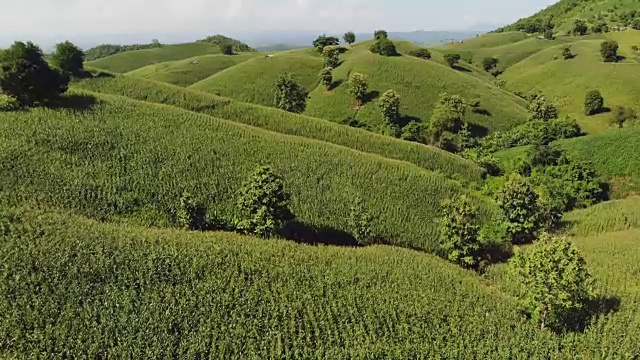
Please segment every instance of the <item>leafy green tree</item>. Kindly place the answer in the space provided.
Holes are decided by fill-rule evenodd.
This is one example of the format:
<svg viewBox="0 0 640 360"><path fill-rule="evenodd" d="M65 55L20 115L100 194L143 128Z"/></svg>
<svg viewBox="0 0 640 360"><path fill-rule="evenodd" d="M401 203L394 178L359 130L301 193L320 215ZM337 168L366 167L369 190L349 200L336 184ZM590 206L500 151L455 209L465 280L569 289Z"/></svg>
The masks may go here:
<svg viewBox="0 0 640 360"><path fill-rule="evenodd" d="M374 241L373 218L367 210L364 201L359 197L357 197L354 202L350 210L349 225L353 236L359 245L365 245L370 244Z"/></svg>
<svg viewBox="0 0 640 360"><path fill-rule="evenodd" d="M0 88L3 93L16 99L22 106L44 105L56 99L68 90L69 77L56 69L52 69L44 59L41 49L32 43L15 42L10 48L0 52Z"/></svg>
<svg viewBox="0 0 640 360"><path fill-rule="evenodd" d="M366 98L368 91L368 81L366 76L362 74L353 72L349 79L349 93L358 101L358 105L362 105Z"/></svg>
<svg viewBox="0 0 640 360"><path fill-rule="evenodd" d="M612 112L611 119L611 123L619 128L623 128L625 124L634 121L638 119L637 112L633 109L629 107L623 106L616 106Z"/></svg>
<svg viewBox="0 0 640 360"><path fill-rule="evenodd" d="M618 54L617 54L619 47L618 42L614 41L605 41L601 43L601 50L600 50L602 58L603 58L604 62L617 62L618 60Z"/></svg>
<svg viewBox="0 0 640 360"><path fill-rule="evenodd" d="M571 34L578 36L586 35L588 31L588 26L586 21L581 19L575 19L571 30Z"/></svg>
<svg viewBox="0 0 640 360"><path fill-rule="evenodd" d="M587 116L593 115L602 112L604 108L604 99L599 90L591 90L586 94L584 103L585 107L585 112Z"/></svg>
<svg viewBox="0 0 640 360"><path fill-rule="evenodd" d="M602 21L601 21L597 23L592 27L592 32L597 33L605 33L609 31L609 28L606 22Z"/></svg>
<svg viewBox="0 0 640 360"><path fill-rule="evenodd" d="M533 241L538 233L542 229L544 221L538 195L534 190L529 180L517 174L511 174L501 189L496 193L495 198L497 204L507 221L507 230L514 244L521 244Z"/></svg>
<svg viewBox="0 0 640 360"><path fill-rule="evenodd" d="M574 59L574 55L571 51L571 46L569 45L564 45L563 48L562 55L564 60Z"/></svg>
<svg viewBox="0 0 640 360"><path fill-rule="evenodd" d="M461 56L458 54L446 54L445 53L444 58L448 65L452 68L456 65L458 64L461 59Z"/></svg>
<svg viewBox="0 0 640 360"><path fill-rule="evenodd" d="M258 168L243 185L240 191L240 196L238 202L238 206L242 216L242 220L239 227L248 234L266 238L271 237L280 233L288 221L294 220L294 217L289 207L290 203L290 195L284 190L284 182L282 178L273 172L270 167L264 166Z"/></svg>
<svg viewBox="0 0 640 360"><path fill-rule="evenodd" d="M631 28L635 30L640 30L640 18L635 18L631 24Z"/></svg>
<svg viewBox="0 0 640 360"><path fill-rule="evenodd" d="M389 130L390 135L395 136L400 136L400 127L398 123L398 120L400 116L400 99L398 95L392 90L388 90L379 98L378 104L382 113L383 118Z"/></svg>
<svg viewBox="0 0 640 360"><path fill-rule="evenodd" d="M333 79L332 70L334 70L330 67L326 67L320 71L319 76L321 80L321 82L325 87L328 91L330 89L333 83Z"/></svg>
<svg viewBox="0 0 640 360"><path fill-rule="evenodd" d="M549 30L551 29L544 31L544 38L547 40L554 40L555 37L554 34L553 30Z"/></svg>
<svg viewBox="0 0 640 360"><path fill-rule="evenodd" d="M386 38L381 38L371 45L370 50L372 52L380 55L389 57L390 56L395 56L398 54L394 43L390 40Z"/></svg>
<svg viewBox="0 0 640 360"><path fill-rule="evenodd" d="M4 94L0 94L0 111L8 112L9 111L14 111L20 109L21 106L19 102L14 97Z"/></svg>
<svg viewBox="0 0 640 360"><path fill-rule="evenodd" d="M206 217L204 209L194 200L188 192L184 192L180 197L179 204L176 215L177 222L180 228L187 230L203 230L206 225Z"/></svg>
<svg viewBox="0 0 640 360"><path fill-rule="evenodd" d="M68 41L57 44L55 52L52 55L51 61L53 65L69 74L78 75L83 71L83 64L85 60L85 55L83 51L72 43Z"/></svg>
<svg viewBox="0 0 640 360"><path fill-rule="evenodd" d="M430 51L428 49L424 48L419 48L421 49L411 50L408 54L411 56L427 60L431 59L432 56Z"/></svg>
<svg viewBox="0 0 640 360"><path fill-rule="evenodd" d="M485 57L482 61L483 69L488 72L496 68L499 63L499 61L497 58L489 57Z"/></svg>
<svg viewBox="0 0 640 360"><path fill-rule="evenodd" d="M219 46L222 54L227 55L233 55L233 46L230 44L228 43L224 43L220 45Z"/></svg>
<svg viewBox="0 0 640 360"><path fill-rule="evenodd" d="M294 113L301 113L305 111L307 98L308 94L304 88L293 80L290 74L283 74L277 80L275 86L275 104L277 108Z"/></svg>
<svg viewBox="0 0 640 360"><path fill-rule="evenodd" d="M514 278L514 283L519 285L521 301L542 329L549 328L559 331L566 330L569 324L584 321L584 319L575 319L580 316L593 295L592 280L585 261L576 248L567 239L552 237L545 234L540 240L529 249L517 249L515 256L510 262L510 273Z"/></svg>
<svg viewBox="0 0 640 360"><path fill-rule="evenodd" d="M415 121L412 121L403 127L401 137L404 140L410 141L414 142L425 143L425 140L423 134L423 125Z"/></svg>
<svg viewBox="0 0 640 360"><path fill-rule="evenodd" d="M388 39L388 35L387 31L383 30L376 30L374 33L374 38L375 40Z"/></svg>
<svg viewBox="0 0 640 360"><path fill-rule="evenodd" d="M444 215L440 220L439 229L440 229L441 247L445 252L448 260L461 266L467 268L475 268L478 264L480 258L479 254L480 248L479 233L480 229L479 220L479 212L477 207L473 205L469 198L465 194L455 198L445 200L442 204L442 211Z"/></svg>
<svg viewBox="0 0 640 360"><path fill-rule="evenodd" d="M546 97L539 95L535 95L532 99L527 108L530 114L530 120L534 121L538 120L543 121L548 121L553 120L558 118L558 113L557 109L554 105L547 101Z"/></svg>
<svg viewBox="0 0 640 360"><path fill-rule="evenodd" d="M324 61L325 67L334 68L334 69L338 67L339 63L339 58L340 50L339 46L328 46L323 49L323 50L322 54L324 58Z"/></svg>
<svg viewBox="0 0 640 360"><path fill-rule="evenodd" d="M466 114L467 106L463 99L460 96L444 93L440 95L439 100L432 114L429 124L429 128L434 140L438 139L444 132L452 130L458 123L463 122Z"/></svg>
<svg viewBox="0 0 640 360"><path fill-rule="evenodd" d="M346 43L350 45L356 42L356 36L354 32L349 31L344 34L343 38L345 42Z"/></svg>
<svg viewBox="0 0 640 360"><path fill-rule="evenodd" d="M325 47L330 46L335 46L339 45L339 39L336 37L327 36L323 34L324 35L320 35L317 39L313 41L313 47L321 54Z"/></svg>

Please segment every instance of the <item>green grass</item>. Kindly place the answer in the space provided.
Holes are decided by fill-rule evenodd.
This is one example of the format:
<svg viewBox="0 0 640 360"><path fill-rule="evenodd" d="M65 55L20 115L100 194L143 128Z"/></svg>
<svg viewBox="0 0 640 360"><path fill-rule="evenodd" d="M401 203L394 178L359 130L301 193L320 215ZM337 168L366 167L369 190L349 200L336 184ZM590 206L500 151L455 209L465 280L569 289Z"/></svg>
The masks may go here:
<svg viewBox="0 0 640 360"><path fill-rule="evenodd" d="M439 216L441 200L466 191L458 183L409 163L392 160L323 142L280 134L167 106L140 102L121 97L101 95L93 109L81 111L37 109L16 113L0 113L0 170L5 174L0 181L0 186L12 202L32 201L54 207L69 209L94 219L133 221L144 225L166 226L172 221L171 213L176 206L183 191L187 191L213 215L228 219L237 216L237 193L242 183L259 165L269 165L286 179L286 187L292 195L292 209L301 223L324 232L349 232L348 215L355 198L360 196L377 219L376 230L385 243L422 249L433 252L439 248L435 219ZM493 205L478 200L487 219L493 211Z"/></svg>
<svg viewBox="0 0 640 360"><path fill-rule="evenodd" d="M604 63L599 52L601 41L595 40L572 42L572 52L577 56L570 60L562 60L561 56L562 46L556 46L540 52L510 67L502 76L510 90L524 92L541 91L554 101L563 115L569 115L577 119L582 128L589 133L597 133L609 129L608 121L611 114L606 113L590 116L584 115L584 96L590 90L599 89L605 98L605 106L612 108L619 105L631 106L636 108L640 106L640 63L629 58L619 63ZM621 54L626 56L628 54L622 49ZM553 59L557 56L558 60Z"/></svg>
<svg viewBox="0 0 640 360"><path fill-rule="evenodd" d="M331 92L319 87L311 93L306 112L307 115L338 121L348 117L354 117L360 121L367 124L375 131L379 131L383 120L375 98L389 89L396 91L401 99L401 115L405 120L429 121L431 114L440 94L444 92L461 95L465 100L472 101L479 100L482 108L486 110L485 114L469 112L466 120L490 131L507 129L526 120L527 116L522 99L499 89L485 80L469 74L465 71L457 71L442 65L435 61L427 61L409 56L385 57L369 53L367 43L360 43L344 56L344 63L334 71L334 81L337 86ZM368 78L372 100L358 110L354 100L348 93L348 77L353 72L364 73Z"/></svg>
<svg viewBox="0 0 640 360"><path fill-rule="evenodd" d="M499 69L506 69L523 60L541 51L554 46L577 40L576 37L560 36L553 40L549 40L539 37L531 37L517 42L495 47L479 49L474 52L474 62L480 65L483 59L487 57L494 57L499 59Z"/></svg>
<svg viewBox="0 0 640 360"><path fill-rule="evenodd" d="M220 50L219 46L206 43L185 43L187 44L169 45L158 48L124 52L86 63L87 66L114 72L119 73L125 73L151 65L171 61L181 60L202 55L215 54L219 54Z"/></svg>
<svg viewBox="0 0 640 360"><path fill-rule="evenodd" d="M634 196L626 199L607 202L585 209L574 211L566 214L563 220L566 224L566 228L562 229L565 233L575 236L580 236L597 235L605 233L640 228L640 197Z"/></svg>
<svg viewBox="0 0 640 360"><path fill-rule="evenodd" d="M341 125L325 120L290 113L271 108L231 100L206 93L180 88L165 84L122 76L117 76L112 78L107 77L84 80L73 85L92 91L128 97L134 99L169 105L286 134L300 136L327 142L393 159L405 161L432 171L437 171L448 177L473 182L480 183L485 171L471 162L434 147L404 141Z"/></svg>
<svg viewBox="0 0 640 360"><path fill-rule="evenodd" d="M190 88L232 98L240 101L269 106L274 106L274 86L278 77L286 72L291 74L295 81L302 85L309 92L319 84L318 72L323 68L323 59L319 56L312 56L307 50L277 53L271 58L258 57L244 62L192 85Z"/></svg>
<svg viewBox="0 0 640 360"><path fill-rule="evenodd" d="M234 66L255 57L261 56L259 53L244 53L231 56L219 54L199 56L183 60L168 62L147 66L128 73L126 74L135 77L168 83L179 86L186 87L203 80L221 71Z"/></svg>
<svg viewBox="0 0 640 360"><path fill-rule="evenodd" d="M503 33L491 33L485 34L469 39L465 40L460 43L454 43L446 45L440 48L447 50L459 50L466 51L491 48L519 42L526 39L530 36L521 32L505 32Z"/></svg>

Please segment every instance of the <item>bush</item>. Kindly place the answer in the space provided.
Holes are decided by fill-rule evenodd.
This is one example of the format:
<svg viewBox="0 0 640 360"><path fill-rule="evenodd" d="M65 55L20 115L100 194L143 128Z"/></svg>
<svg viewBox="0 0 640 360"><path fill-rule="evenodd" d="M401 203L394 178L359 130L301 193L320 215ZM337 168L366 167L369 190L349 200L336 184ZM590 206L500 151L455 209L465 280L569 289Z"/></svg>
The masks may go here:
<svg viewBox="0 0 640 360"><path fill-rule="evenodd" d="M219 46L222 54L227 55L233 55L233 47L231 44L225 43L220 45Z"/></svg>
<svg viewBox="0 0 640 360"><path fill-rule="evenodd" d="M399 136L400 129L397 122L400 116L400 99L398 95L392 90L388 90L379 98L378 104L382 113L383 118L386 123L388 127L392 128L392 136Z"/></svg>
<svg viewBox="0 0 640 360"><path fill-rule="evenodd" d="M546 97L539 95L534 95L527 108L530 114L530 120L536 120L547 121L559 118L557 108L546 99Z"/></svg>
<svg viewBox="0 0 640 360"><path fill-rule="evenodd" d="M523 250L517 250L515 256L510 262L510 273L520 288L520 296L522 303L542 329L549 328L559 331L566 330L570 323L580 319L575 318L588 303L592 296L592 280L584 260L575 247L565 239L544 235L531 249Z"/></svg>
<svg viewBox="0 0 640 360"><path fill-rule="evenodd" d="M349 79L349 92L357 101L359 105L363 104L365 99L368 92L368 83L367 78L365 75L358 73L352 73Z"/></svg>
<svg viewBox="0 0 640 360"><path fill-rule="evenodd" d="M56 49L52 56L51 60L54 66L56 66L67 73L74 75L79 75L83 70L83 64L85 60L85 55L82 50L67 40L66 42L57 44Z"/></svg>
<svg viewBox="0 0 640 360"><path fill-rule="evenodd" d="M637 112L633 109L629 107L623 106L616 106L612 112L611 118L610 122L614 125L620 127L618 128L623 128L625 124L634 121L638 119Z"/></svg>
<svg viewBox="0 0 640 360"><path fill-rule="evenodd" d="M409 52L408 54L411 56L427 60L431 59L431 54L429 50L425 48L419 48L421 49L416 49Z"/></svg>
<svg viewBox="0 0 640 360"><path fill-rule="evenodd" d="M563 46L562 56L564 60L568 60L574 58L574 54L571 51L571 47L570 45L567 45Z"/></svg>
<svg viewBox="0 0 640 360"><path fill-rule="evenodd" d="M333 81L332 68L328 67L326 67L320 71L319 76L321 80L321 82L325 87L327 90L331 88Z"/></svg>
<svg viewBox="0 0 640 360"><path fill-rule="evenodd" d="M603 21L599 22L592 27L592 32L597 33L605 33L609 31L609 28L607 23Z"/></svg>
<svg viewBox="0 0 640 360"><path fill-rule="evenodd" d="M185 192L181 195L176 215L176 220L179 227L185 230L204 230L206 226L206 213L205 209L192 199L191 195L187 192Z"/></svg>
<svg viewBox="0 0 640 360"><path fill-rule="evenodd" d="M402 130L401 139L414 142L425 143L426 141L423 134L422 124L415 121L412 121L405 125Z"/></svg>
<svg viewBox="0 0 640 360"><path fill-rule="evenodd" d="M553 30L549 29L544 32L544 38L548 40L553 40L555 38L554 35Z"/></svg>
<svg viewBox="0 0 640 360"><path fill-rule="evenodd" d="M332 68L337 68L340 62L339 63L339 58L340 50L339 46L328 46L323 49L323 50L322 54L324 58L324 61L325 67Z"/></svg>
<svg viewBox="0 0 640 360"><path fill-rule="evenodd" d="M275 106L282 110L295 113L302 113L306 110L307 93L305 89L294 81L289 74L284 74L278 78L275 87Z"/></svg>
<svg viewBox="0 0 640 360"><path fill-rule="evenodd" d="M479 213L477 208L471 202L467 196L463 195L450 200L445 200L442 204L442 211L444 215L440 221L440 235L442 247L448 260L465 268L476 268L478 264L480 247L479 236Z"/></svg>
<svg viewBox="0 0 640 360"><path fill-rule="evenodd" d="M619 48L618 42L614 41L605 41L601 43L601 50L600 50L602 58L603 58L604 62L617 62L618 60L618 56L617 52Z"/></svg>
<svg viewBox="0 0 640 360"><path fill-rule="evenodd" d="M383 30L376 30L374 33L374 38L375 40L388 39L388 35L387 31Z"/></svg>
<svg viewBox="0 0 640 360"><path fill-rule="evenodd" d="M461 59L461 56L458 54L445 54L444 57L445 60L448 65L452 68L456 65L458 64Z"/></svg>
<svg viewBox="0 0 640 360"><path fill-rule="evenodd" d="M588 26L586 21L581 19L575 19L573 26L570 33L576 36L581 36L587 34L588 30Z"/></svg>
<svg viewBox="0 0 640 360"><path fill-rule="evenodd" d="M288 221L293 220L294 217L289 208L290 200L289 194L285 192L283 179L274 173L270 167L259 167L244 184L240 192L240 197L238 201L238 206L243 218L240 224L241 229L248 234L266 238L279 234Z"/></svg>
<svg viewBox="0 0 640 360"><path fill-rule="evenodd" d="M543 227L542 210L539 201L539 196L534 190L529 180L517 174L511 174L502 188L496 193L495 198L497 205L501 209L507 224L508 233L514 244L522 244L530 242L534 240L539 232Z"/></svg>
<svg viewBox="0 0 640 360"><path fill-rule="evenodd" d="M20 108L20 104L17 99L11 96L3 94L0 93L0 111L14 111L19 109Z"/></svg>
<svg viewBox="0 0 640 360"><path fill-rule="evenodd" d="M601 94L598 90L592 90L587 93L585 97L585 112L587 116L593 115L602 112L604 105L604 99Z"/></svg>
<svg viewBox="0 0 640 360"><path fill-rule="evenodd" d="M339 45L339 40L337 37L327 36L323 34L324 35L321 35L313 41L313 47L320 53L322 53L325 47L330 46L335 46Z"/></svg>
<svg viewBox="0 0 640 360"><path fill-rule="evenodd" d="M509 148L534 144L536 142L542 143L546 144L559 139L567 139L581 136L582 132L576 120L571 118L566 117L561 119L556 119L548 121L537 120L533 120L518 126L511 130L503 132L496 132L484 138L480 141L480 147L489 152L494 152Z"/></svg>
<svg viewBox="0 0 640 360"><path fill-rule="evenodd" d="M637 19L634 19L631 25L631 29L632 28L635 30L640 30L640 18L635 18Z"/></svg>
<svg viewBox="0 0 640 360"><path fill-rule="evenodd" d="M355 199L355 200L353 205L350 210L349 225L352 235L359 245L365 245L373 243L374 238L373 225L373 218L366 209L364 201L359 197Z"/></svg>
<svg viewBox="0 0 640 360"><path fill-rule="evenodd" d="M484 70L488 72L496 68L499 62L499 60L497 58L487 57L482 60L482 65Z"/></svg>
<svg viewBox="0 0 640 360"><path fill-rule="evenodd" d="M429 124L430 131L435 138L439 138L442 133L452 130L456 124L464 121L467 106L463 99L456 95L451 95L446 93L441 94L438 102L432 114Z"/></svg>
<svg viewBox="0 0 640 360"><path fill-rule="evenodd" d="M395 45L392 41L386 38L381 38L374 43L370 48L370 52L385 56L394 56L398 55Z"/></svg>

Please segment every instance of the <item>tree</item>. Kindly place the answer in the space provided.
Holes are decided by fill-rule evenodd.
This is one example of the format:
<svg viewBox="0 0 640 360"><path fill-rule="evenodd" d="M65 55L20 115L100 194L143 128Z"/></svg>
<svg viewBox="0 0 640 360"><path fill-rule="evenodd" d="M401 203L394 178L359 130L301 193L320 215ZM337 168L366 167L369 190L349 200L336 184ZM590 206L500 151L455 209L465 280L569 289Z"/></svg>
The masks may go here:
<svg viewBox="0 0 640 360"><path fill-rule="evenodd" d="M72 43L67 41L56 45L56 49L51 58L52 64L67 73L73 75L79 75L83 70L83 64L85 60L85 55L83 51Z"/></svg>
<svg viewBox="0 0 640 360"><path fill-rule="evenodd" d="M445 53L444 58L448 65L452 68L457 64L458 64L461 59L461 56L458 54L446 54Z"/></svg>
<svg viewBox="0 0 640 360"><path fill-rule="evenodd" d="M609 31L609 29L607 23L603 21L600 21L592 27L592 32L597 33L605 33Z"/></svg>
<svg viewBox="0 0 640 360"><path fill-rule="evenodd" d="M617 52L619 48L618 42L614 41L605 41L601 43L601 55L605 63L606 62L616 62L618 61L618 57Z"/></svg>
<svg viewBox="0 0 640 360"><path fill-rule="evenodd" d="M390 40L386 38L381 38L374 43L370 48L370 52L389 57L390 56L395 56L398 54L394 43Z"/></svg>
<svg viewBox="0 0 640 360"><path fill-rule="evenodd" d="M345 42L346 43L350 45L356 42L356 36L354 32L349 31L344 34L343 38Z"/></svg>
<svg viewBox="0 0 640 360"><path fill-rule="evenodd" d="M482 60L483 69L488 72L496 68L499 62L498 58L486 57Z"/></svg>
<svg viewBox="0 0 640 360"><path fill-rule="evenodd" d="M587 116L593 115L602 112L604 105L604 98L598 90L591 90L586 94L584 103L585 107L585 112Z"/></svg>
<svg viewBox="0 0 640 360"><path fill-rule="evenodd" d="M375 40L386 39L388 38L388 34L387 31L383 30L376 30L374 33L374 38Z"/></svg>
<svg viewBox="0 0 640 360"><path fill-rule="evenodd" d="M431 54L429 50L425 48L421 48L419 49L413 50L408 53L411 56L427 60L431 59Z"/></svg>
<svg viewBox="0 0 640 360"><path fill-rule="evenodd" d="M414 142L424 143L425 141L423 134L423 125L415 121L411 121L406 125L402 129L401 139Z"/></svg>
<svg viewBox="0 0 640 360"><path fill-rule="evenodd" d="M553 40L555 38L554 35L553 30L549 29L544 32L544 38L547 40Z"/></svg>
<svg viewBox="0 0 640 360"><path fill-rule="evenodd" d="M469 198L465 194L451 199L445 200L442 204L442 211L444 215L440 220L439 227L440 231L441 247L445 252L448 260L461 266L467 268L475 268L478 264L480 258L479 253L480 248L479 235L480 228L479 223L479 212L477 207L472 204Z"/></svg>
<svg viewBox="0 0 640 360"><path fill-rule="evenodd" d="M588 30L588 26L586 21L581 19L575 19L570 33L576 36L581 36L587 34Z"/></svg>
<svg viewBox="0 0 640 360"><path fill-rule="evenodd" d="M357 101L359 106L364 103L366 96L368 92L368 81L366 76L362 74L358 73L352 73L349 79L349 92Z"/></svg>
<svg viewBox="0 0 640 360"><path fill-rule="evenodd" d="M224 43L219 45L220 49L222 54L227 55L233 55L233 47L231 44L227 43Z"/></svg>
<svg viewBox="0 0 640 360"><path fill-rule="evenodd" d="M179 227L185 230L203 230L206 225L206 215L204 209L196 203L188 192L184 192L180 198L176 216Z"/></svg>
<svg viewBox="0 0 640 360"><path fill-rule="evenodd" d="M41 49L32 43L15 42L10 48L0 52L0 88L3 93L14 98L23 106L44 105L55 99L68 90L69 77L56 69L52 69L44 59Z"/></svg>
<svg viewBox="0 0 640 360"><path fill-rule="evenodd" d="M321 80L321 82L325 87L328 91L330 89L333 83L333 81L332 68L328 67L326 67L320 71L319 76Z"/></svg>
<svg viewBox="0 0 640 360"><path fill-rule="evenodd" d="M527 108L530 114L530 120L534 121L538 120L543 121L547 121L559 118L558 117L558 112L555 106L547 101L546 97L539 95L535 95L532 99Z"/></svg>
<svg viewBox="0 0 640 360"><path fill-rule="evenodd" d="M633 109L625 106L616 106L612 112L611 123L619 127L619 128L623 128L625 123L637 120L638 118L637 112Z"/></svg>
<svg viewBox="0 0 640 360"><path fill-rule="evenodd" d="M509 271L514 278L514 283L519 285L522 303L526 307L542 329L549 328L559 331L566 329L572 323L580 323L585 321L580 315L585 313L583 310L592 297L592 279L587 268L586 263L575 247L567 239L552 237L545 234L532 248L524 250L517 248L515 256L510 262Z"/></svg>
<svg viewBox="0 0 640 360"><path fill-rule="evenodd" d="M263 166L258 168L243 185L240 191L240 196L238 202L238 206L242 216L242 220L239 227L248 234L266 238L278 234L283 228L287 222L294 219L289 207L290 201L290 196L284 189L284 182L282 178L273 172L271 168L267 166Z"/></svg>
<svg viewBox="0 0 640 360"><path fill-rule="evenodd" d="M635 30L640 30L640 18L636 18L636 20L635 18L631 24L631 27Z"/></svg>
<svg viewBox="0 0 640 360"><path fill-rule="evenodd" d="M301 113L305 111L306 107L307 93L304 88L293 80L290 74L285 74L278 77L275 86L275 104L277 108L294 113Z"/></svg>
<svg viewBox="0 0 640 360"><path fill-rule="evenodd" d="M537 234L542 228L543 224L542 211L539 201L539 196L534 190L529 180L517 174L511 174L501 189L496 193L495 198L497 204L507 221L507 230L514 244L523 244L534 240Z"/></svg>
<svg viewBox="0 0 640 360"><path fill-rule="evenodd" d="M570 45L564 45L563 48L562 55L564 60L568 60L574 58L574 54L572 54Z"/></svg>
<svg viewBox="0 0 640 360"><path fill-rule="evenodd" d="M464 121L464 117L466 114L467 106L463 99L456 95L451 95L447 93L440 94L439 100L432 114L429 124L429 129L434 140L439 139L444 132L453 129L456 124Z"/></svg>
<svg viewBox="0 0 640 360"><path fill-rule="evenodd" d="M322 54L324 58L324 61L325 67L333 68L337 68L340 62L339 61L339 56L340 50L339 46L328 46L323 49L323 50Z"/></svg>
<svg viewBox="0 0 640 360"><path fill-rule="evenodd" d="M356 197L354 203L350 209L349 224L353 237L359 245L372 244L374 236L373 227L373 218L367 210L364 202L360 197Z"/></svg>
<svg viewBox="0 0 640 360"><path fill-rule="evenodd" d="M400 128L397 122L400 116L400 99L398 95L392 90L387 90L380 98L378 104L382 113L383 118L385 121L386 125L389 129L390 135L395 136L400 136Z"/></svg>
<svg viewBox="0 0 640 360"><path fill-rule="evenodd" d="M321 54L325 47L330 46L335 46L339 45L339 39L336 37L329 37L323 34L324 35L320 35L317 39L313 41L313 47Z"/></svg>

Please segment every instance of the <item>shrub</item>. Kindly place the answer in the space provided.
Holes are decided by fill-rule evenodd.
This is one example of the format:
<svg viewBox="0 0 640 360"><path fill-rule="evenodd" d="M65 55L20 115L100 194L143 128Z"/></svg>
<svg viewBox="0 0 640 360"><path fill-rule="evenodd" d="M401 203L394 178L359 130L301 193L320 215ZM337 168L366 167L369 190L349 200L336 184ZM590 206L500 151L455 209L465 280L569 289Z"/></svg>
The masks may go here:
<svg viewBox="0 0 640 360"><path fill-rule="evenodd" d="M340 51L339 46L328 46L323 49L323 50L322 54L324 58L324 61L325 67L332 68L337 68L339 64L339 55Z"/></svg>
<svg viewBox="0 0 640 360"><path fill-rule="evenodd" d="M17 99L11 96L3 94L0 93L0 111L14 111L19 109L20 108L20 104Z"/></svg>
<svg viewBox="0 0 640 360"><path fill-rule="evenodd" d="M356 34L350 31L344 34L343 38L345 42L346 43L350 45L356 42Z"/></svg>
<svg viewBox="0 0 640 360"><path fill-rule="evenodd" d="M510 262L510 273L520 288L520 297L523 304L542 329L549 328L560 331L566 329L570 321L580 320L575 318L576 314L580 314L592 296L592 280L584 260L575 247L565 239L545 235L529 250L517 250L515 256Z"/></svg>
<svg viewBox="0 0 640 360"><path fill-rule="evenodd" d="M604 99L601 94L598 90L590 90L586 95L584 104L585 108L585 112L588 116L596 114L602 112L604 105Z"/></svg>
<svg viewBox="0 0 640 360"><path fill-rule="evenodd" d="M521 244L533 241L542 228L543 222L539 200L539 196L534 190L529 180L517 174L511 174L501 189L496 193L495 198L497 204L506 219L508 232L514 244Z"/></svg>
<svg viewBox="0 0 640 360"><path fill-rule="evenodd" d="M386 123L386 125L392 129L391 131L393 136L399 136L400 129L397 122L400 116L400 99L398 95L392 90L388 90L379 98L378 104L382 113L383 118Z"/></svg>
<svg viewBox="0 0 640 360"><path fill-rule="evenodd" d="M555 38L554 35L553 30L549 29L544 32L544 38L548 40L553 40Z"/></svg>
<svg viewBox="0 0 640 360"><path fill-rule="evenodd" d="M186 230L203 230L206 226L206 219L205 210L196 202L192 198L188 192L184 192L180 198L176 215L176 220L179 227Z"/></svg>
<svg viewBox="0 0 640 360"><path fill-rule="evenodd" d="M499 62L500 61L496 58L491 57L487 57L482 60L482 65L484 70L488 72L496 68Z"/></svg>
<svg viewBox="0 0 640 360"><path fill-rule="evenodd" d="M280 233L286 223L294 218L289 208L290 198L289 194L285 192L283 179L274 173L270 167L259 167L244 184L240 191L240 197L238 201L238 205L243 218L240 224L241 229L248 234L267 238Z"/></svg>
<svg viewBox="0 0 640 360"><path fill-rule="evenodd" d="M640 30L640 18L635 18L637 19L634 19L631 25L631 29L632 28L635 30Z"/></svg>
<svg viewBox="0 0 640 360"><path fill-rule="evenodd" d="M484 138L480 141L480 146L485 150L489 152L495 152L504 149L520 146L530 145L537 142L546 144L559 139L567 139L581 136L582 132L575 119L566 117L561 119L556 119L548 121L537 120L533 120L504 132L496 132Z"/></svg>
<svg viewBox="0 0 640 360"><path fill-rule="evenodd" d="M412 121L403 127L401 137L404 141L405 140L414 142L425 143L425 141L423 133L422 124L415 121Z"/></svg>
<svg viewBox="0 0 640 360"><path fill-rule="evenodd" d="M445 54L444 57L445 60L448 65L452 68L456 65L458 64L461 59L461 56L458 54Z"/></svg>
<svg viewBox="0 0 640 360"><path fill-rule="evenodd" d="M332 68L328 67L326 67L320 71L319 76L321 80L321 82L325 87L326 89L330 89L333 83L333 81Z"/></svg>
<svg viewBox="0 0 640 360"><path fill-rule="evenodd" d="M395 56L398 54L394 43L390 40L386 38L381 38L374 43L370 48L370 52L385 56Z"/></svg>
<svg viewBox="0 0 640 360"><path fill-rule="evenodd" d="M462 195L451 200L447 199L442 204L442 210L444 215L440 221L440 235L442 247L448 260L461 266L467 268L474 268L478 265L480 245L479 240L479 213L477 208L471 202L467 196Z"/></svg>
<svg viewBox="0 0 640 360"><path fill-rule="evenodd" d="M532 99L528 105L527 109L530 114L530 120L536 120L547 121L559 118L558 117L558 111L554 105L547 101L546 97L539 95L535 95Z"/></svg>
<svg viewBox="0 0 640 360"><path fill-rule="evenodd" d="M463 99L456 95L451 95L447 93L441 94L438 102L432 114L429 124L430 131L435 138L439 138L441 134L454 128L457 123L464 121L467 106Z"/></svg>
<svg viewBox="0 0 640 360"><path fill-rule="evenodd" d="M601 43L601 50L600 50L602 58L603 58L604 62L617 62L618 60L618 56L617 52L619 47L618 42L614 41L605 41Z"/></svg>
<svg viewBox="0 0 640 360"><path fill-rule="evenodd" d="M222 54L227 55L233 55L233 47L231 44L227 43L224 43L219 45L220 49Z"/></svg>
<svg viewBox="0 0 640 360"><path fill-rule="evenodd" d="M355 98L359 105L363 104L365 99L368 92L368 81L366 76L362 74L358 73L352 73L349 79L349 93Z"/></svg>
<svg viewBox="0 0 640 360"><path fill-rule="evenodd" d="M335 46L339 45L339 39L335 37L329 36L329 37L323 34L324 35L321 35L313 41L313 47L320 53L322 53L325 47L330 46Z"/></svg>
<svg viewBox="0 0 640 360"><path fill-rule="evenodd" d="M366 209L364 201L359 197L357 197L354 202L350 210L349 225L352 235L359 245L365 245L373 243L374 238L373 225L373 218Z"/></svg>
<svg viewBox="0 0 640 360"><path fill-rule="evenodd" d="M597 33L605 33L609 31L609 28L607 23L603 21L599 22L592 27L592 32Z"/></svg>
<svg viewBox="0 0 640 360"><path fill-rule="evenodd" d="M52 64L69 74L76 75L80 74L83 70L83 64L85 60L85 55L82 50L67 40L66 42L60 43L56 45L56 49L51 58Z"/></svg>
<svg viewBox="0 0 640 360"><path fill-rule="evenodd" d="M419 48L421 49L416 49L409 52L408 54L411 56L427 60L431 59L431 54L429 50L425 48Z"/></svg>
<svg viewBox="0 0 640 360"><path fill-rule="evenodd" d="M295 113L302 113L306 108L307 93L305 89L294 81L289 74L284 74L277 79L275 86L275 106L279 109Z"/></svg>
<svg viewBox="0 0 640 360"><path fill-rule="evenodd" d="M588 26L586 21L581 19L575 19L571 30L571 34L578 36L581 36L587 34L588 30Z"/></svg>
<svg viewBox="0 0 640 360"><path fill-rule="evenodd" d="M563 46L562 56L564 60L568 60L574 58L574 54L571 51L571 47L570 45L567 45Z"/></svg>
<svg viewBox="0 0 640 360"><path fill-rule="evenodd" d="M623 128L626 122L627 123L638 119L637 112L633 109L629 107L623 106L616 106L612 112L611 118L610 122L614 125L620 127L618 128Z"/></svg>
<svg viewBox="0 0 640 360"><path fill-rule="evenodd" d="M374 33L374 39L377 40L386 39L388 38L388 34L387 31L383 30L376 30Z"/></svg>

